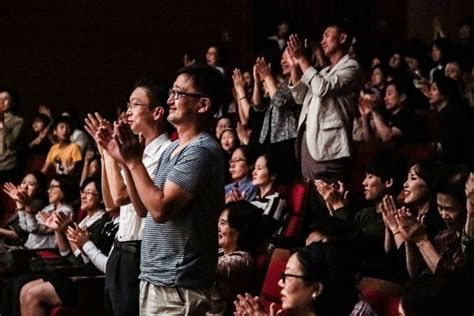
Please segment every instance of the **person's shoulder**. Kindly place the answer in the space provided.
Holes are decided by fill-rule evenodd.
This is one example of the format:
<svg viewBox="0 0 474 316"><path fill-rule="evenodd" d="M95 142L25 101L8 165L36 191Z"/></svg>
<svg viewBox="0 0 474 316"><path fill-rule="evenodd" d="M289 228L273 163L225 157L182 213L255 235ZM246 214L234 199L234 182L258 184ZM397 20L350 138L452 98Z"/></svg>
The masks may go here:
<svg viewBox="0 0 474 316"><path fill-rule="evenodd" d="M357 219L368 218L376 218L382 215L378 213L377 213L375 208L374 206L370 206L362 209L354 216L357 221Z"/></svg>
<svg viewBox="0 0 474 316"><path fill-rule="evenodd" d="M58 211L60 211L68 213L72 213L74 211L72 206L68 204L63 204L59 209Z"/></svg>
<svg viewBox="0 0 474 316"><path fill-rule="evenodd" d="M215 138L211 135L207 133L202 133L194 140L187 146L186 150L198 151L203 152L209 152L215 155L219 155L219 156L223 157L222 150L219 144Z"/></svg>
<svg viewBox="0 0 474 316"><path fill-rule="evenodd" d="M79 150L79 151L81 150L79 145L77 143L71 142L67 145L67 147L66 148L72 151L73 150Z"/></svg>

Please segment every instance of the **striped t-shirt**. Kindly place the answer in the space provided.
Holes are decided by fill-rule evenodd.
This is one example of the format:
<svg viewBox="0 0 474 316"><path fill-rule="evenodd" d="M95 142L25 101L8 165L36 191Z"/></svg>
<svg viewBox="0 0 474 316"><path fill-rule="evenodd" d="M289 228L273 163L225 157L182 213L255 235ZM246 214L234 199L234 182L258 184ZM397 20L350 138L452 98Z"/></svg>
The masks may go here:
<svg viewBox="0 0 474 316"><path fill-rule="evenodd" d="M156 223L148 213L144 226L141 253L141 270L140 279L148 281L159 286L178 286L191 288L196 287L212 287L217 262L217 223L218 213L224 203L224 162L221 149L219 145L210 134L202 133L186 146L178 153L171 157L172 152L179 146L179 139L172 143L165 151L160 158L154 179L155 185L162 191L167 180L176 184L193 195L191 201L164 223Z"/></svg>

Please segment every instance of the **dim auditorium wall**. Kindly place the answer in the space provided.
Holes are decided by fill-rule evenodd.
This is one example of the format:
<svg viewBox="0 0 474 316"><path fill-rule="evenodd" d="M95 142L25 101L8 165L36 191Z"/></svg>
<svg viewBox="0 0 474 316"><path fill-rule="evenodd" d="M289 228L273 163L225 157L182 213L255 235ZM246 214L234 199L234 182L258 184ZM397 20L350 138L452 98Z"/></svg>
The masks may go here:
<svg viewBox="0 0 474 316"><path fill-rule="evenodd" d="M148 73L153 73L164 79L172 80L176 71L182 64L182 56L187 52L203 60L206 48L211 42L220 42L222 30L229 30L231 40L226 44L229 48L231 62L235 64L246 62L252 54L253 7L250 0L215 0L187 1L181 0L115 1L68 0L64 1L1 1L0 6L0 84L6 84L17 89L22 99L22 115L29 119L39 103L53 107L54 114L65 108L75 108L82 114L92 111L100 111L113 115L117 106L125 104L134 80Z"/></svg>

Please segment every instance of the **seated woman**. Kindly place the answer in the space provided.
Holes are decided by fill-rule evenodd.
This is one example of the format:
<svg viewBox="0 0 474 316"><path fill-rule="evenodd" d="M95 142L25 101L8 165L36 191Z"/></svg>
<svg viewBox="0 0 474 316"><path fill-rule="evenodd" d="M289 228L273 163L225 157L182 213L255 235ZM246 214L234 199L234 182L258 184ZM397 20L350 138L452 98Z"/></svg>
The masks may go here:
<svg viewBox="0 0 474 316"><path fill-rule="evenodd" d="M233 311L233 301L238 293L242 293L250 291L253 287L254 275L254 262L252 256L261 242L261 233L260 229L262 220L258 209L246 201L237 201L226 204L218 220L218 235L219 253L216 277L215 283L212 290L211 313L222 315L232 315Z"/></svg>
<svg viewBox="0 0 474 316"><path fill-rule="evenodd" d="M81 187L81 203L80 208L87 214L81 222L76 227L82 230L87 230L93 236L92 241L96 244L98 244L98 237L100 237L100 231L104 225L108 220L108 216L106 215L102 205L101 187L99 178L87 178ZM68 256L73 263L83 264L88 260L86 256L80 256L81 252L75 244L68 242L66 234L67 229L73 222L71 217L60 212L56 212L52 215L53 219L48 221L44 224L55 231L55 238L60 252L63 257ZM108 248L105 246L101 246L101 248ZM73 252L74 256L69 256Z"/></svg>
<svg viewBox="0 0 474 316"><path fill-rule="evenodd" d="M255 164L255 167L252 173L253 179L252 183L257 188L258 196L250 202L263 211L262 216L264 220L263 230L266 237L274 235L278 235L282 233L285 220L288 214L286 206L286 201L281 197L277 191L278 175L279 171L277 161L275 156L271 154L263 154L258 157Z"/></svg>
<svg viewBox="0 0 474 316"><path fill-rule="evenodd" d="M225 199L226 203L242 199L249 200L249 201L254 199L256 195L256 189L252 183L251 168L253 167L254 159L253 153L249 147L245 145L243 145L236 148L232 154L231 159L229 162L230 166L229 170L233 181L225 186Z"/></svg>
<svg viewBox="0 0 474 316"><path fill-rule="evenodd" d="M464 188L468 174L453 172L440 181L436 191L436 199L439 213L446 224L447 228L438 232L434 240L429 239L427 231L416 217L405 208L398 210L398 216L395 217L400 234L405 240L411 242L418 250L422 256L411 256L407 252L407 269L412 277L418 276L420 272L427 271L433 274L444 275L449 275L455 272L462 272L466 266L465 256L462 250L461 243L461 237L466 224L467 211L466 210L466 196L464 192ZM426 265L426 269L422 268Z"/></svg>
<svg viewBox="0 0 474 316"><path fill-rule="evenodd" d="M81 189L81 208L87 211L87 216L77 225L73 224L77 229L70 229L70 237L68 242L65 232L67 228L71 223L70 219L59 213L54 215L55 221L50 223L50 227L54 229L57 241L61 254L77 265L84 267L80 274L83 275L95 275L100 273L88 256L87 257L74 241L77 240L78 234L86 233L90 235L90 239L103 254L108 253L112 245L118 225L115 225L115 231L105 230L106 224L110 221L101 206L102 200L99 179L88 178L84 183ZM57 276L55 273L50 275L44 275L32 281L27 283L22 287L20 295L21 315L44 315L50 308L58 305L77 306L77 288L74 283L70 278Z"/></svg>
<svg viewBox="0 0 474 316"><path fill-rule="evenodd" d="M28 231L27 231L21 227L19 217L21 212L26 212L35 214L45 206L46 194L46 178L40 171L34 171L25 175L20 185L16 186L13 184L8 182L4 184L4 191L9 197L15 201L16 207L16 212L13 217L9 222L6 227L0 228L0 236L5 240L7 244L23 245L28 237Z"/></svg>
<svg viewBox="0 0 474 316"><path fill-rule="evenodd" d="M347 269L347 265L351 265L352 257L341 247L336 247L328 243L317 242L297 250L289 259L278 285L282 288L281 292L282 310L295 315L308 316L314 315L323 316L329 315L333 316L362 315L367 316L375 314L366 303L362 305L358 294L355 276L352 269ZM252 298L248 293L244 297L239 295L236 304L236 315L269 315L263 305L258 298ZM270 315L276 315L273 304L269 307L274 310ZM357 307L357 314L352 314Z"/></svg>
<svg viewBox="0 0 474 316"><path fill-rule="evenodd" d="M420 123L409 102L410 90L409 83L405 80L400 80L396 79L387 83L384 100L386 109L388 113L385 118L382 109L376 107L374 103L369 101L362 104L359 108L361 116L365 140L379 139L385 142L393 140L407 142L416 142L424 140L423 132L420 127Z"/></svg>
<svg viewBox="0 0 474 316"><path fill-rule="evenodd" d="M436 196L433 191L436 185L438 174L441 170L442 166L430 161L421 161L411 166L407 175L407 179L403 185L403 190L400 196L401 203L408 208L412 214L416 216L418 221L426 228L430 240L434 239L438 232L446 228L446 225L442 219L437 209ZM398 231L393 214L389 214L390 210L397 209L391 198L391 201L387 201L385 209L385 222L388 228L387 232L391 233L396 241L400 239L397 232Z"/></svg>
<svg viewBox="0 0 474 316"><path fill-rule="evenodd" d="M71 205L75 199L76 195L77 189L72 178L67 175L55 175L52 179L48 191L48 199L50 204L45 207L39 212L37 208L27 207L18 210L20 227L24 230L30 233L24 247L31 249L48 248L56 248L56 241L53 232L46 224L54 220L53 213L61 213L66 216L70 216L74 213Z"/></svg>

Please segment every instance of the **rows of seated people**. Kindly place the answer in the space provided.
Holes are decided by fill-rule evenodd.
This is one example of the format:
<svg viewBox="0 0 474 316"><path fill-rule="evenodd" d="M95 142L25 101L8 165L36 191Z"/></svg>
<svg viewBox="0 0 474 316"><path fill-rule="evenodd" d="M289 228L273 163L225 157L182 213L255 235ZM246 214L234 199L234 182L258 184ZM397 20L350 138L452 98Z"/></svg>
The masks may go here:
<svg viewBox="0 0 474 316"><path fill-rule="evenodd" d="M222 106L215 120L214 134L222 148L226 169L225 204L217 221L219 251L216 275L212 291L209 315L265 315L280 308L298 315L377 315L395 313L375 305L359 281L371 278L388 282L400 287L397 296L406 315L433 315L450 310L461 316L472 310L471 262L474 209L474 175L468 172L474 168L474 133L470 126L473 115L472 71L465 71L464 60L452 42L442 37L432 42L431 67L426 67L426 53L413 43L403 52L397 52L388 60L375 58L354 110L352 165L345 182L334 182L321 178L309 183L301 175L301 166L294 153L301 105L297 104L289 87L294 49L283 47L277 58L268 52L258 55L252 71L233 70L231 76L233 85L231 102ZM95 143L77 125L73 113L67 112L53 119L50 109L41 105L32 125L35 135L28 145L26 168L22 168L9 161L23 162L21 148L10 147L3 154L0 175L3 184L1 221L3 293L2 315L28 314L27 310L64 306L79 307L79 285L66 273L58 273L65 267L74 270L73 274L92 277L105 273L108 256L116 238L120 217L118 208L106 208L103 203L101 157ZM12 143L22 137L23 120L15 111L18 102L12 90L4 89L6 101L1 128L14 121L16 128L9 136ZM280 273L275 277L270 267L271 249L292 248L280 262ZM207 63L225 75L225 68L218 63L218 47L213 45ZM274 304L259 296L269 288L282 294L273 296ZM314 68L320 70L329 65L329 60L315 57ZM296 208L292 193L297 184L304 184ZM20 264L22 250L33 250L26 266ZM55 295L45 303L40 293L50 293L52 288ZM130 106L123 114L126 120L132 115ZM304 202L312 197L320 201L315 204ZM431 295L419 290L431 287ZM462 285L466 290L457 292Z"/></svg>

